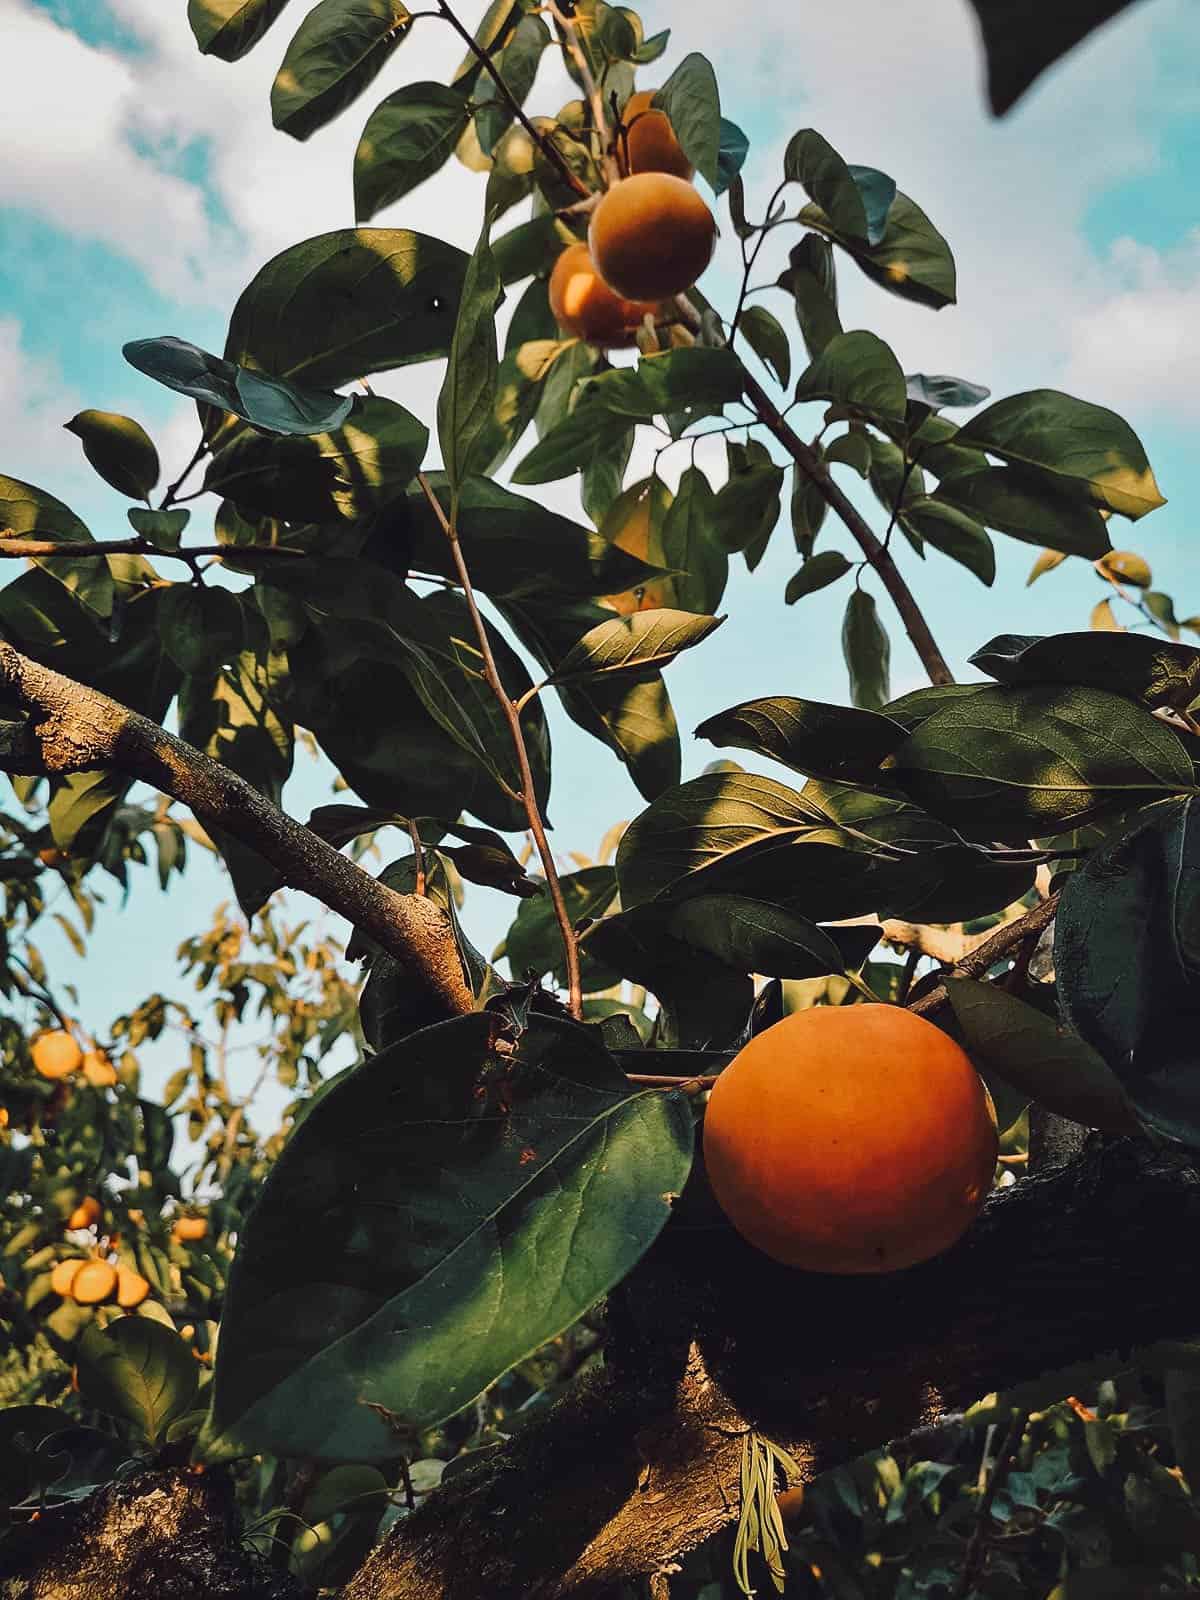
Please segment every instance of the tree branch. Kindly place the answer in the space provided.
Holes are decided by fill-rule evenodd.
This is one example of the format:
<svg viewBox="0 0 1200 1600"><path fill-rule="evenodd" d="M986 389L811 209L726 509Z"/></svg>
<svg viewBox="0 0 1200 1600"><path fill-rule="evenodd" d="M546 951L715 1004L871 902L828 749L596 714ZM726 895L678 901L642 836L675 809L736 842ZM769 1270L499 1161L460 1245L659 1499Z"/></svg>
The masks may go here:
<svg viewBox="0 0 1200 1600"><path fill-rule="evenodd" d="M291 559L302 558L306 552L294 547L267 545L243 545L218 544L170 550L156 546L139 537L101 541L57 541L15 537L9 538L0 534L0 558L95 558L118 554L137 554L182 560L189 563L196 558L208 556L247 558L263 557Z"/></svg>
<svg viewBox="0 0 1200 1600"><path fill-rule="evenodd" d="M483 662L485 679L507 722L520 774L520 792L516 797L522 805L543 866L563 946L568 980L570 1013L577 1019L582 1019L582 993L578 943L566 905L556 867L539 810L531 767L520 718L520 710L508 694L499 675L485 625L479 612L456 527L444 510L425 473L418 473L418 482L449 543L456 572L475 630Z"/></svg>
<svg viewBox="0 0 1200 1600"><path fill-rule="evenodd" d="M1004 925L995 933L978 944L958 962L950 976L981 978L996 964L1019 949L1026 942L1037 939L1055 918L1059 897L1057 892L1035 906L1023 916ZM937 1010L946 1002L947 994L944 984L940 984L920 997L908 1007L917 1015L924 1015Z"/></svg>
<svg viewBox="0 0 1200 1600"><path fill-rule="evenodd" d="M394 892L273 805L251 784L146 718L102 694L37 663L0 640L0 688L30 712L27 749L6 752L0 761L5 771L63 774L108 768L143 781L187 805L205 825L222 828L276 867L286 884L311 894L368 934L421 984L446 1014L467 1012L474 1007L448 920L432 901Z"/></svg>

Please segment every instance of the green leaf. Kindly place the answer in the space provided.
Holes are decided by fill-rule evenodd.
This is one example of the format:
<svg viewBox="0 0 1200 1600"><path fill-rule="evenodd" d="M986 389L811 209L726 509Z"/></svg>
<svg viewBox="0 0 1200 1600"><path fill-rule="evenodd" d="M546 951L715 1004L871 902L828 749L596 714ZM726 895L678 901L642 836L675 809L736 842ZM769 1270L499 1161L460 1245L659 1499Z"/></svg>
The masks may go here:
<svg viewBox="0 0 1200 1600"><path fill-rule="evenodd" d="M575 1321L630 1270L664 1226L691 1163L691 1114L683 1096L631 1092L623 1074L587 1028L537 1015L503 1064L489 1053L494 1020L478 1014L421 1030L340 1079L291 1135L246 1225L230 1276L217 1360L212 1417L199 1446L210 1461L259 1451L368 1463L395 1458L396 1436L372 1404L394 1412L407 1427L424 1428L460 1410L508 1369ZM441 1179L449 1169L457 1173L452 1193Z"/></svg>
<svg viewBox="0 0 1200 1600"><path fill-rule="evenodd" d="M958 434L960 444L975 446L1014 464L1035 468L1052 476L1065 488L1099 506L1135 519L1164 504L1143 448L1134 431L1116 413L1054 390L1044 389L1013 395L994 404L968 421Z"/></svg>
<svg viewBox="0 0 1200 1600"><path fill-rule="evenodd" d="M818 229L849 253L863 272L877 284L899 297L939 309L956 301L955 262L948 245L922 210L907 196L898 192L889 210L883 237L876 245L869 245L836 227L818 205L803 207L798 219L802 225Z"/></svg>
<svg viewBox="0 0 1200 1600"><path fill-rule="evenodd" d="M886 196L886 186L878 198L886 197L886 203L873 205L873 228L869 226L866 201L850 169L828 142L813 129L805 129L794 135L787 146L784 159L785 178L802 184L812 200L822 209L833 227L850 238L877 245L891 203L895 196L895 185L889 179L891 194Z"/></svg>
<svg viewBox="0 0 1200 1600"><path fill-rule="evenodd" d="M988 467L980 471L957 474L940 484L934 499L988 526L1023 541L1095 559L1104 555L1111 547L1105 522L1096 508L1068 495L1052 480L1040 479L1011 468Z"/></svg>
<svg viewBox="0 0 1200 1600"><path fill-rule="evenodd" d="M0 475L0 536L43 539L52 541L91 542L93 536L85 524L63 503L47 492L23 481ZM112 613L115 593L111 569L107 557L39 557L36 564L99 618L107 619Z"/></svg>
<svg viewBox="0 0 1200 1600"><path fill-rule="evenodd" d="M340 427L351 411L352 398L252 371L217 357L182 339L169 336L124 344L122 352L131 365L163 385L205 403L215 405L266 432L288 435L308 435Z"/></svg>
<svg viewBox="0 0 1200 1600"><path fill-rule="evenodd" d="M805 918L775 906L736 895L722 894L690 898L671 913L668 925L670 933L737 970L787 978L805 978L843 972L846 964L841 950L826 931Z"/></svg>
<svg viewBox="0 0 1200 1600"><path fill-rule="evenodd" d="M158 453L152 441L141 425L127 416L95 410L84 410L63 426L80 439L87 459L104 481L119 492L133 499L145 500L158 481L160 470Z"/></svg>
<svg viewBox="0 0 1200 1600"><path fill-rule="evenodd" d="M702 177L719 193L721 180L720 159L722 128L717 80L710 62L701 54L692 51L683 59L654 96L652 105L666 113L684 154Z"/></svg>
<svg viewBox="0 0 1200 1600"><path fill-rule="evenodd" d="M735 746L772 758L799 772L836 781L877 786L885 780L879 770L880 762L906 740L906 729L879 713L785 696L777 696L746 701L705 720L696 728L696 736L719 746Z"/></svg>
<svg viewBox="0 0 1200 1600"><path fill-rule="evenodd" d="M114 1321L103 1332L94 1322L87 1327L75 1348L81 1400L87 1406L129 1424L152 1444L160 1443L172 1421L191 1409L198 1390L197 1365L186 1344L173 1329L147 1317L127 1316Z"/></svg>
<svg viewBox="0 0 1200 1600"><path fill-rule="evenodd" d="M506 91L503 97L490 75L481 75L473 99L475 113L474 128L481 149L485 155L492 155L498 141L515 120L511 102L523 106L534 84L543 53L551 41L550 31L542 17L535 14L527 14L521 18L495 62Z"/></svg>
<svg viewBox="0 0 1200 1600"><path fill-rule="evenodd" d="M886 231L888 217L898 189L893 178L877 169L855 164L848 164L847 169L858 190L865 210L867 222L867 242L872 245L880 243Z"/></svg>
<svg viewBox="0 0 1200 1600"><path fill-rule="evenodd" d="M1061 831L1115 808L1143 803L1193 788L1192 766L1178 737L1164 723L1128 700L1093 688L1040 684L1027 687L991 687L947 704L924 721L885 764L890 774L924 808L954 824L967 838L1024 840Z"/></svg>
<svg viewBox="0 0 1200 1600"><path fill-rule="evenodd" d="M948 975L944 982L969 1055L981 1069L997 1074L1020 1093L1058 1115L1108 1133L1138 1133L1139 1121L1120 1083L1094 1049L1037 1008L1023 1002L997 985Z"/></svg>
<svg viewBox="0 0 1200 1600"><path fill-rule="evenodd" d="M852 569L852 565L842 553L833 550L819 552L809 558L804 565L789 581L785 590L785 603L790 605L807 595L818 591L834 583Z"/></svg>
<svg viewBox="0 0 1200 1600"><path fill-rule="evenodd" d="M796 383L795 397L797 401L829 400L869 417L903 419L906 402L904 377L898 362L889 347L873 333L860 330L835 335Z"/></svg>
<svg viewBox="0 0 1200 1600"><path fill-rule="evenodd" d="M713 490L699 467L690 466L681 475L675 496L667 510L660 529L663 565L675 573L670 580L670 596L682 609L703 615L713 613L720 604L728 578L728 556L716 539Z"/></svg>
<svg viewBox="0 0 1200 1600"><path fill-rule="evenodd" d="M551 899L547 894L535 899L531 898L523 901L505 937L504 950L514 981L520 982L530 975L539 979L547 975L564 988L567 980L565 959L559 927ZM572 926L601 916L609 909L617 894L615 870L610 866L595 866L562 876L560 884ZM612 987L617 976L590 958L585 950L580 953L584 992Z"/></svg>
<svg viewBox="0 0 1200 1600"><path fill-rule="evenodd" d="M1200 895L1200 819L1194 798L1153 809L1130 831L1094 853L1066 880L1056 917L1054 955L1060 1001L1069 1024L1100 1053L1118 1077L1143 1118L1161 1134L1193 1146L1200 1142L1200 971L1195 936Z"/></svg>
<svg viewBox="0 0 1200 1600"><path fill-rule="evenodd" d="M201 52L214 55L228 63L241 58L259 41L283 10L288 0L188 0L188 21Z"/></svg>
<svg viewBox="0 0 1200 1600"><path fill-rule="evenodd" d="M559 664L550 681L555 684L606 674L637 672L665 667L682 651L693 647L711 634L725 619L670 609L650 609L611 619L589 630L568 652Z"/></svg>
<svg viewBox="0 0 1200 1600"><path fill-rule="evenodd" d="M760 441L751 440L744 445L727 440L728 479L714 497L711 508L711 522L714 539L727 552L744 551L750 571L754 569L779 518L784 472L772 459L767 449Z"/></svg>
<svg viewBox="0 0 1200 1600"><path fill-rule="evenodd" d="M970 664L1003 684L1053 683L1082 685L1134 698L1151 707L1164 706L1185 709L1200 693L1200 650L1162 640L1151 635L1131 632L1100 639L1094 632L1082 631L1046 636L1003 634L992 639L969 658Z"/></svg>
<svg viewBox="0 0 1200 1600"><path fill-rule="evenodd" d="M244 645L245 627L241 602L236 594L218 586L175 583L162 594L159 616L164 647L183 672L188 674L212 671L238 654Z"/></svg>
<svg viewBox="0 0 1200 1600"><path fill-rule="evenodd" d="M289 521L327 523L358 518L386 507L402 497L420 466L429 440L424 424L395 402L375 395L354 397L348 422L341 428L304 437L270 438L247 430L237 435L211 458L205 474L204 487L254 511Z"/></svg>
<svg viewBox="0 0 1200 1600"><path fill-rule="evenodd" d="M490 216L485 218L484 226L467 271L446 372L437 405L438 433L446 475L451 488L451 517L456 520L458 499L463 479L483 464L478 460L480 443L486 441L492 418L499 366L494 315L503 293L489 245Z"/></svg>
<svg viewBox="0 0 1200 1600"><path fill-rule="evenodd" d="M1042 72L1086 38L1089 33L1126 8L1132 0L1082 0L1068 9L1049 12L1032 0L971 0L981 28L986 55L989 99L993 112L999 117L1008 111ZM1056 1591L1050 1600L1067 1600ZM1079 1600L1089 1591L1079 1585ZM1067 1585L1071 1600L1076 1600L1075 1590ZM1103 1591L1096 1589L1097 1600Z"/></svg>
<svg viewBox="0 0 1200 1600"><path fill-rule="evenodd" d="M353 177L356 221L363 223L416 188L446 164L470 119L468 103L459 91L428 80L404 86L383 100L368 119L355 153Z"/></svg>
<svg viewBox="0 0 1200 1600"><path fill-rule="evenodd" d="M473 35L475 44L488 54L494 54L501 50L517 24L523 10L520 0L491 0ZM465 54L451 82L466 94L473 93L483 73L477 52L470 48Z"/></svg>
<svg viewBox="0 0 1200 1600"><path fill-rule="evenodd" d="M910 373L904 376L908 398L937 410L943 407L969 407L977 405L990 397L991 392L989 388L952 376L941 374Z"/></svg>
<svg viewBox="0 0 1200 1600"><path fill-rule="evenodd" d="M738 327L754 351L773 373L781 386L786 387L790 383L791 355L787 335L777 319L763 307L751 305L743 311Z"/></svg>
<svg viewBox="0 0 1200 1600"><path fill-rule="evenodd" d="M871 437L859 425L853 425L830 441L825 451L825 461L830 464L843 464L852 468L861 478L866 479L871 471L872 461Z"/></svg>
<svg viewBox="0 0 1200 1600"><path fill-rule="evenodd" d="M812 558L816 538L824 522L828 507L819 485L809 474L801 469L798 463L794 463L792 469L792 485L789 500L790 519L795 547L807 561ZM825 463L826 457L819 443L814 452L818 461Z"/></svg>
<svg viewBox="0 0 1200 1600"><path fill-rule="evenodd" d="M183 533L190 519L190 513L186 508L168 511L157 511L146 508L132 507L127 510L128 521L139 536L163 551L174 551L179 549Z"/></svg>
<svg viewBox="0 0 1200 1600"><path fill-rule="evenodd" d="M938 498L919 496L907 502L900 514L900 520L936 549L965 566L987 586L991 586L995 577L996 566L993 546L983 526L973 518L952 505L942 503Z"/></svg>
<svg viewBox="0 0 1200 1600"><path fill-rule="evenodd" d="M598 430L592 452L583 467L580 495L586 513L598 527L622 492L622 485L633 447L635 432L633 426Z"/></svg>
<svg viewBox="0 0 1200 1600"><path fill-rule="evenodd" d="M780 274L776 284L792 294L802 338L810 358L815 359L842 330L838 313L836 280L832 246L817 233L808 233L789 251L789 267Z"/></svg>
<svg viewBox="0 0 1200 1600"><path fill-rule="evenodd" d="M339 115L372 82L411 29L411 17L402 0L322 0L308 14L289 45L270 92L273 125L302 141Z"/></svg>
<svg viewBox="0 0 1200 1600"><path fill-rule="evenodd" d="M850 679L851 700L856 707L879 710L890 699L889 686L890 647L887 634L879 620L874 598L861 589L855 589L849 598L843 620L842 637L843 653Z"/></svg>
<svg viewBox="0 0 1200 1600"><path fill-rule="evenodd" d="M228 360L292 380L328 387L448 354L469 256L438 239L403 229L346 229L315 236L282 252L263 267L240 297L232 315L224 353Z"/></svg>
<svg viewBox="0 0 1200 1600"><path fill-rule="evenodd" d="M749 139L740 127L725 117L721 117L719 127L719 143L717 163L718 174L714 189L718 197L728 189L742 169L749 151Z"/></svg>
<svg viewBox="0 0 1200 1600"><path fill-rule="evenodd" d="M71 773L57 785L47 808L47 817L53 842L58 848L84 855L96 846L114 811L129 787L129 780L117 774L105 771Z"/></svg>

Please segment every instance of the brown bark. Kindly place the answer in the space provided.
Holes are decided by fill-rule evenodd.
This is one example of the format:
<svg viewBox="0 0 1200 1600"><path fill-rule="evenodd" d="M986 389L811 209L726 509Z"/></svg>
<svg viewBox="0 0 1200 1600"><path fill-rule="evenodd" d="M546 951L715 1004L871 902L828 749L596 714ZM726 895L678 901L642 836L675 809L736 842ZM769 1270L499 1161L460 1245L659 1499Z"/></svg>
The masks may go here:
<svg viewBox="0 0 1200 1600"><path fill-rule="evenodd" d="M114 770L140 780L186 804L204 824L224 829L277 868L285 884L313 895L373 938L384 951L400 961L446 1016L467 1011L474 1007L447 918L430 900L393 892L308 829L285 815L244 779L129 708L26 657L0 641L0 691L17 700L31 715L24 749L11 745L0 758L4 770L62 775L87 770Z"/></svg>
<svg viewBox="0 0 1200 1600"><path fill-rule="evenodd" d="M342 1595L348 1600L596 1600L613 1583L659 1570L735 1518L741 1431L749 1424L794 1451L810 1475L970 1404L992 1390L1018 1385L1074 1364L1192 1332L1200 1325L1200 1292L1178 1268L1175 1242L1200 1222L1200 1177L1181 1153L1093 1136L1081 1157L997 1193L965 1240L944 1256L905 1273L869 1279L814 1277L774 1266L723 1230L682 1213L621 1293L612 1369L577 1388L548 1416L451 1482L383 1541Z"/></svg>

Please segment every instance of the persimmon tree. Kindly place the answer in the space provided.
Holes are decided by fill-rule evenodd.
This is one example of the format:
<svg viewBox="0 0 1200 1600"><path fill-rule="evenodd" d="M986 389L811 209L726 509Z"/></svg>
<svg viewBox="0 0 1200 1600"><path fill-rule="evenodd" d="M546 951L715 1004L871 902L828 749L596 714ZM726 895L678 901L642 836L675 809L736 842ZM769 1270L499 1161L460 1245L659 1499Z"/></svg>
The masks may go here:
<svg viewBox="0 0 1200 1600"><path fill-rule="evenodd" d="M452 28L465 52L451 81L402 84L370 111L353 165L355 227L299 241L259 269L232 309L222 355L172 335L125 346L136 369L197 403L196 449L168 473L137 421L88 409L69 428L128 511L129 535L98 538L48 489L0 477L0 556L28 563L0 592L7 904L4 1172L5 1597L70 1592L401 1596L718 1595L788 1580L800 1594L1177 1594L1196 1581L1194 1346L1200 1308L1176 1255L1197 1213L1196 920L1200 657L1144 559L1111 536L1164 503L1140 440L1102 401L1039 387L994 400L976 380L905 371L877 334L842 325L837 281L848 272L934 312L957 296L951 246L888 172L849 164L812 128L791 138L765 216L749 215L741 171L753 156L700 52L653 81L667 38L605 0L494 0L474 30L448 0L414 15L396 0L324 0L300 19L271 91L275 126L303 141L363 96L416 28ZM697 1156L706 1092L742 1045L798 1009L863 1004L907 1009L949 1033L990 1086L1002 1143L996 1190L960 1243L904 1272L826 1277L760 1256L725 1221ZM240 905L181 951L205 995L199 1007L162 995L88 1033L31 942L55 873L89 925L98 870L120 878L153 847L167 889L192 841L220 852ZM849 705L806 699L800 659L770 697L711 711L696 731L722 758L686 783L664 671L717 628L731 559L758 568L787 495L799 566L781 601L841 608ZM1033 578L1083 559L1111 591L1085 631L984 640L957 683L906 573L928 549L990 585L998 536L1037 547ZM646 806L598 860L564 873L547 838L551 697L631 777ZM480 233L473 253L377 218L456 157L481 173ZM281 1130L259 1134L224 1054L230 1031L254 1009L269 1023L260 1064L298 1092ZM198 47L230 62L260 44L287 0L189 0ZM980 2L997 109L1113 6L1026 41L1019 71ZM292 819L279 806L300 737L321 751L355 799ZM287 926L270 897L287 886L347 918L365 980L356 992L327 937ZM709 211L741 244L744 276L731 306L690 280L710 252ZM138 1045L174 1027L188 1052L161 1105L139 1094ZM436 406L421 417L371 387L377 373L444 362ZM513 923L490 960L470 940L471 884L513 895ZM658 461L717 435L728 459L719 485L693 460L670 492ZM580 90L552 116L528 109L547 52ZM930 686L893 698L888 635L903 629ZM190 1188L171 1165L175 1114L204 1152ZM539 486L577 483L580 515L549 510ZM656 433L654 471L629 476L640 429ZM348 1036L358 1061L323 1078L322 1062ZM362 852L396 841L399 854L376 874ZM191 503L205 500L214 532L193 536Z"/></svg>

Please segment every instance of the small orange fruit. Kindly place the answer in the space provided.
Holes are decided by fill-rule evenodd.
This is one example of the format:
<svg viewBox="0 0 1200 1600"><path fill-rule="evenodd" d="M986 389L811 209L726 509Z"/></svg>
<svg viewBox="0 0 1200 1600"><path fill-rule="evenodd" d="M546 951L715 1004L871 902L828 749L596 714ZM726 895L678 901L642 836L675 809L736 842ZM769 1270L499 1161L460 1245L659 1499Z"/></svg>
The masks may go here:
<svg viewBox="0 0 1200 1600"><path fill-rule="evenodd" d="M721 1074L712 1090L704 1122L704 1159L713 1192L732 1224L750 1243L780 1262L812 1271L843 1274L888 1272L916 1264L949 1249L976 1216L993 1183L998 1140L990 1097L964 1051L939 1029L899 1007L881 1003L816 1008L792 1014L752 1039Z"/></svg>
<svg viewBox="0 0 1200 1600"><path fill-rule="evenodd" d="M9 1126L10 1118L8 1110L6 1106L0 1106L0 1129L5 1129Z"/></svg>
<svg viewBox="0 0 1200 1600"><path fill-rule="evenodd" d="M32 1044L31 1053L33 1064L38 1073L48 1079L55 1080L65 1078L77 1070L81 1063L83 1054L77 1042L69 1032L60 1029L47 1031L39 1035Z"/></svg>
<svg viewBox="0 0 1200 1600"><path fill-rule="evenodd" d="M119 1307L128 1310L136 1308L146 1299L150 1291L149 1281L138 1273L124 1266L117 1266L117 1303Z"/></svg>
<svg viewBox="0 0 1200 1600"><path fill-rule="evenodd" d="M117 1271L110 1263L100 1260L92 1260L83 1264L73 1281L71 1293L77 1303L92 1305L106 1301L115 1293L118 1281Z"/></svg>
<svg viewBox="0 0 1200 1600"><path fill-rule="evenodd" d="M117 1083L117 1072L107 1053L97 1048L84 1054L82 1061L82 1072L88 1083L97 1088L107 1087Z"/></svg>
<svg viewBox="0 0 1200 1600"><path fill-rule="evenodd" d="M51 1286L55 1294L63 1298L71 1297L75 1279L85 1263L79 1259L67 1259L57 1263L51 1275Z"/></svg>
<svg viewBox="0 0 1200 1600"><path fill-rule="evenodd" d="M549 283L549 303L555 319L565 332L601 347L629 346L635 342L637 330L645 315L654 312L655 305L627 300L613 293L600 277L586 244L577 243L567 247L557 258Z"/></svg>
<svg viewBox="0 0 1200 1600"><path fill-rule="evenodd" d="M195 1242L204 1239L208 1230L207 1220L202 1217L185 1215L178 1218L175 1222L172 1229L172 1236L179 1243Z"/></svg>
<svg viewBox="0 0 1200 1600"><path fill-rule="evenodd" d="M706 203L691 184L681 178L662 172L643 172L620 181L607 191L593 212L589 229L589 248L599 275L614 293L638 301L660 301L687 290L707 267L716 243L716 224Z"/></svg>
<svg viewBox="0 0 1200 1600"><path fill-rule="evenodd" d="M71 1213L67 1222L68 1229L80 1229L87 1228L100 1219L102 1208L98 1200L91 1196L86 1196Z"/></svg>
<svg viewBox="0 0 1200 1600"><path fill-rule="evenodd" d="M631 96L622 113L622 121L626 130L623 143L629 173L665 172L690 181L695 169L688 160L676 136L673 126L665 112L650 105L657 90L638 91Z"/></svg>

